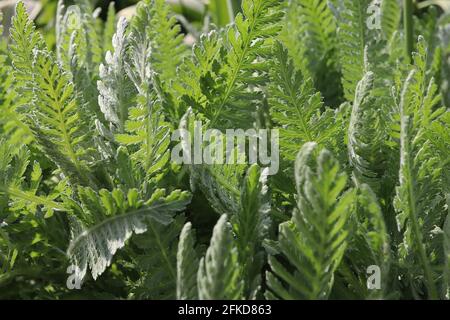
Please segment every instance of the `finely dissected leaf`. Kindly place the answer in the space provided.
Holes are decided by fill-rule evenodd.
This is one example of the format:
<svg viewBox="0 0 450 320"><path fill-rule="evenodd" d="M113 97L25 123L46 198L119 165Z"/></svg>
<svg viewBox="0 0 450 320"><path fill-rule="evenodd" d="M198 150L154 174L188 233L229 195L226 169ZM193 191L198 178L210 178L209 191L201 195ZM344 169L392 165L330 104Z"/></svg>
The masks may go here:
<svg viewBox="0 0 450 320"><path fill-rule="evenodd" d="M268 298L294 299L326 299L330 293L333 282L334 272L342 260L347 244L346 239L349 233L347 221L353 206L355 195L353 190L344 191L347 179L345 174L340 172L339 164L327 150L319 151L316 143L306 143L298 154L295 166L295 176L297 191L296 205L291 221L280 224L278 242L276 246L278 252L289 263L287 267L281 260L274 256L268 257L272 272L267 272L267 282L270 289L266 294Z"/></svg>
<svg viewBox="0 0 450 320"><path fill-rule="evenodd" d="M154 300L173 299L177 298L177 250L178 238L182 229L185 219L183 215L177 215L172 223L165 225L152 220L148 221L148 231L143 234L137 235L130 240L138 248L135 253L131 254L132 261L134 268L140 275L140 279L131 285L129 296L136 299L150 299ZM195 266L195 272L197 271L198 259Z"/></svg>
<svg viewBox="0 0 450 320"><path fill-rule="evenodd" d="M116 30L117 20L115 9L115 3L111 2L108 7L107 18L105 22L105 26L103 34L103 52L113 51L114 49L112 44L112 40Z"/></svg>
<svg viewBox="0 0 450 320"><path fill-rule="evenodd" d="M321 91L327 101L337 106L339 101L342 89L338 80L339 76L337 63L338 59L337 52L337 44L336 37L337 27L336 20L332 13L327 1L323 0L316 1L304 0L290 0L287 5L284 26L280 36L296 68L301 71L304 76L313 80L315 87ZM292 30L298 30L293 33Z"/></svg>
<svg viewBox="0 0 450 320"><path fill-rule="evenodd" d="M114 52L107 52L105 59L105 64L101 64L98 84L99 98L99 106L105 117L105 118L118 133L123 133L125 130L125 123L128 119L129 110L134 102L136 94L136 90L131 80L127 75L127 70L126 65L127 61L126 56L127 43L126 30L128 24L125 18L123 17L118 21L117 30L113 38L113 44Z"/></svg>
<svg viewBox="0 0 450 320"><path fill-rule="evenodd" d="M100 12L99 8L95 9L94 5L91 1L85 0L75 0L75 4L77 4L80 8L81 13L82 27L88 46L86 46L86 55L85 60L87 65L87 69L95 75L98 75L97 71L100 64L103 60L104 54L102 47L101 28L102 26L98 18Z"/></svg>
<svg viewBox="0 0 450 320"><path fill-rule="evenodd" d="M282 12L279 8L279 2L275 0L244 0L242 4L243 14L238 14L235 19L235 23L224 30L226 32L225 41L219 53L209 46L204 51L200 48L195 52L193 62L187 64L188 72L184 77L188 78L192 74L198 74L193 69L202 63L211 59L205 70L193 81L186 80L187 87L183 89L184 93L183 99L195 110L205 115L210 121L211 128L226 128L232 126L246 129L252 126L254 119L252 113L256 112L258 106L262 106L263 96L257 88L262 86L267 82L265 75L267 71L262 61L270 48L270 42L268 38L276 36L280 28L279 21L282 16ZM193 96L191 92L195 93L200 92L199 96Z"/></svg>
<svg viewBox="0 0 450 320"><path fill-rule="evenodd" d="M49 197L43 197L36 195L42 176L39 165L35 163L33 167L33 172L29 186L27 186L25 174L27 169L30 164L30 152L26 147L22 146L16 149L12 141L7 141L0 138L0 208L5 221L8 214L8 207L15 207L10 202L16 202L16 206L20 208L20 201L35 208L38 206L44 206L45 211L50 214L55 210L60 210L65 211L64 206L55 202Z"/></svg>
<svg viewBox="0 0 450 320"><path fill-rule="evenodd" d="M83 69L91 76L98 76L98 68L103 59L104 53L102 46L102 37L99 28L102 26L98 18L99 10L94 10L93 6L89 2L83 1L75 1L75 5L66 6L64 0L59 0L57 9L56 30L56 45L57 56L60 61L67 66L73 63L72 59L75 55L78 58L76 64L78 68Z"/></svg>
<svg viewBox="0 0 450 320"><path fill-rule="evenodd" d="M383 215L381 207L374 193L368 185L362 184L357 190L357 202L355 208L356 215L350 221L353 225L353 231L350 236L348 248L345 259L348 269L342 268L341 272L348 281L355 285L355 277L359 283L358 291L363 292L364 296L370 299L378 298L379 299L385 298L392 293L394 286L390 282L392 278L389 272L391 267L392 259L390 244L390 239ZM374 267L379 268L379 283L380 287L375 289L369 290L367 282L369 281L367 271L369 267Z"/></svg>
<svg viewBox="0 0 450 320"><path fill-rule="evenodd" d="M354 169L353 171L358 183L368 183L377 193L381 190L382 184L386 184L385 170L387 158L384 148L385 141L387 140L387 132L384 127L383 121L376 106L377 101L373 95L374 75L372 72L368 72L358 84L355 95L348 133L349 158L350 162Z"/></svg>
<svg viewBox="0 0 450 320"><path fill-rule="evenodd" d="M141 73L151 66L151 70L153 74L153 84L158 95L159 100L163 105L162 112L170 117L171 120L178 121L183 112L179 110L179 106L175 99L177 93L174 87L178 85L174 79L177 75L177 71L187 53L187 47L183 42L183 38L175 17L170 11L170 7L165 0L147 0L139 3L136 9L136 14L131 21L131 30L130 35L131 45L134 49L132 60L136 67L135 70ZM146 55L146 63L144 67L141 62L145 58L141 55ZM137 54L142 56L136 61Z"/></svg>
<svg viewBox="0 0 450 320"><path fill-rule="evenodd" d="M431 298L437 298L435 279L431 266L434 259L429 257L431 249L424 240L431 236L433 226L442 224L438 205L441 200L441 191L438 186L440 177L438 164L438 159L433 155L429 140L424 137L423 132L426 128L426 121L430 121L424 113L429 102L434 100L427 96L418 96L413 94L420 76L413 70L410 74L404 86L400 108L401 125L400 134L400 164L399 183L395 205L399 214L397 218L400 231L405 228L404 239L403 255L413 255L420 263L423 270L424 282L428 290L427 294ZM422 119L415 116L412 112L424 115ZM422 98L425 103L421 104Z"/></svg>
<svg viewBox="0 0 450 320"><path fill-rule="evenodd" d="M368 0L360 0L356 1L350 0L343 0L344 5L341 13L338 25L338 33L340 56L342 71L342 82L345 94L345 98L349 101L353 100L355 89L357 84L364 74L364 51L367 43L366 34L366 28Z"/></svg>
<svg viewBox="0 0 450 320"><path fill-rule="evenodd" d="M48 155L74 183L95 186L95 182L90 173L87 162L91 160L86 143L90 136L85 130L83 120L81 119L73 84L67 74L55 60L54 56L44 48L43 41L35 31L21 2L16 7L16 15L13 20L12 37L14 41L12 58L14 65L16 83L25 88L24 98L26 105L24 112L28 119L28 123L41 147Z"/></svg>
<svg viewBox="0 0 450 320"><path fill-rule="evenodd" d="M282 34L285 40L284 43L289 49L292 58L297 68L301 68L302 72L310 71L313 75L317 70L317 66L335 46L336 22L327 4L327 1L291 0L287 9L287 13L285 18L286 24ZM307 63L306 70L302 68L302 59L306 59ZM291 32L294 28L298 32Z"/></svg>
<svg viewBox="0 0 450 320"><path fill-rule="evenodd" d="M147 33L134 26L129 37L129 51L130 63L127 67L128 76L132 81L137 92L136 105L130 109L128 119L125 123L124 133L114 135L116 141L124 145L131 146L135 146L136 150L133 156L142 167L147 175L150 176L165 166L169 159L170 127L164 120L158 80L152 64L153 54L151 43L147 37ZM140 19L139 15L136 19Z"/></svg>
<svg viewBox="0 0 450 320"><path fill-rule="evenodd" d="M289 160L295 160L295 153L305 142L314 141L324 146L332 146L331 141L334 139L340 128L335 122L334 111L326 108L324 112L322 97L320 93L314 90L311 80L304 78L300 72L296 71L291 60L289 60L287 51L283 48L282 44L277 43L273 52L274 56L274 60L272 65L271 78L272 82L269 88L270 98L269 97L270 113L275 123L280 129L281 156Z"/></svg>
<svg viewBox="0 0 450 320"><path fill-rule="evenodd" d="M123 2L76 0L18 1L17 7L0 0L6 28L0 27L0 299L282 299L450 299L450 90L450 17L428 1L398 0L142 0L116 14ZM263 154L270 141L271 164ZM272 176L273 160L280 170ZM75 290L82 281L84 290Z"/></svg>
<svg viewBox="0 0 450 320"><path fill-rule="evenodd" d="M223 153L224 157L222 164L218 163L209 164L203 163L203 151L195 149L194 141L195 129L195 117L192 113L192 109L188 111L182 119L180 123L180 128L186 130L191 133L191 137L190 141L185 141L181 143L183 148L183 155L190 160L190 180L191 188L195 190L200 189L205 196L214 210L220 214L234 214L238 212L240 205L240 198L241 178L245 175L245 171L248 166L240 153L235 146L231 152L234 158L234 161L227 162L225 152ZM227 142L223 142L224 147Z"/></svg>
<svg viewBox="0 0 450 320"><path fill-rule="evenodd" d="M89 267L94 279L101 275L111 263L114 255L118 249L122 248L133 233L140 234L147 231L146 219L151 219L159 223L167 225L171 222L174 213L183 211L189 200L189 195L185 192L175 191L164 198L164 190L155 191L151 199L144 201L140 200L137 190L133 189L129 190L127 196L120 190L116 189L111 192L102 190L98 193L88 188L79 188L78 193L81 200L81 206L71 202L75 214L72 218L72 239L66 254L78 269L75 275L79 281L83 280Z"/></svg>
<svg viewBox="0 0 450 320"><path fill-rule="evenodd" d="M261 288L261 269L265 261L265 255L262 246L263 240L268 237L271 220L269 215L271 208L269 198L267 181L268 177L268 168L264 169L260 169L257 165L253 165L248 170L243 182L241 194L241 207L235 216L231 219L234 231L236 235L239 258L239 263L243 267L244 289L244 293L247 298L254 298Z"/></svg>
<svg viewBox="0 0 450 320"><path fill-rule="evenodd" d="M183 37L180 33L180 27L176 22L175 16L170 12L170 8L164 0L154 0L150 2L151 13L150 14L151 17L149 22L152 27L147 29L148 35L152 40L153 66L157 73L160 74L161 81L167 86L166 89L169 89L177 74L176 71L186 53L186 48L183 42Z"/></svg>
<svg viewBox="0 0 450 320"><path fill-rule="evenodd" d="M32 79L33 75L33 68L29 67L33 65L34 57L34 49L43 49L42 37L35 31L35 27L32 21L30 20L23 2L18 2L16 9L16 13L12 20L11 37L13 41L12 45L10 46L13 63L15 70L15 75L16 81L23 85Z"/></svg>
<svg viewBox="0 0 450 320"><path fill-rule="evenodd" d="M241 298L242 284L240 277L240 271L238 265L238 256L237 249L235 245L231 228L226 215L222 215L215 226L213 232L210 245L204 257L200 261L197 278L198 292L199 299L207 300L228 299L237 299Z"/></svg>
<svg viewBox="0 0 450 320"><path fill-rule="evenodd" d="M390 40L395 31L397 31L400 23L401 17L401 8L398 0L381 0L381 25L385 39Z"/></svg>
<svg viewBox="0 0 450 320"><path fill-rule="evenodd" d="M191 223L186 223L181 232L178 246L177 259L177 299L184 300L190 300L197 299L198 295L197 282L198 258L194 247L195 245L195 238Z"/></svg>
<svg viewBox="0 0 450 320"><path fill-rule="evenodd" d="M33 84L35 86L34 95L31 105L36 107L36 112L30 115L39 127L32 128L36 134L36 138L42 141L43 147L46 150L52 155L54 160L71 178L87 185L94 185L85 159L89 159L88 149L86 148L89 136L83 127L77 107L77 101L74 95L74 89L66 74L52 60L52 56L45 52L38 52L37 53L35 64L35 72Z"/></svg>
<svg viewBox="0 0 450 320"><path fill-rule="evenodd" d="M226 164L222 165L202 165L194 166L191 176L192 184L199 187L210 202L210 204L218 213L223 214L228 211L231 214L237 213L239 209L239 200L241 196L240 191L240 181L245 172L245 165Z"/></svg>
<svg viewBox="0 0 450 320"><path fill-rule="evenodd" d="M97 13L93 12L91 7L83 5L73 5L66 8L63 0L58 1L56 24L56 55L63 68L71 73L72 79L75 88L78 93L77 97L79 104L83 106L83 115L92 126L95 119L94 117L99 118L103 121L103 117L100 109L98 105L98 92L95 84L98 73L99 66L103 58L103 53L99 45L99 40L96 34Z"/></svg>
<svg viewBox="0 0 450 320"><path fill-rule="evenodd" d="M20 142L25 142L29 141L31 136L28 127L24 124L22 115L17 113L18 104L16 100L18 99L18 94L13 88L14 78L13 69L11 65L10 60L7 55L8 53L7 41L7 37L2 37L0 40L0 104L2 111L2 117L0 120L0 129L3 133L3 135L11 137L11 143ZM3 34L3 14L0 12L0 35Z"/></svg>

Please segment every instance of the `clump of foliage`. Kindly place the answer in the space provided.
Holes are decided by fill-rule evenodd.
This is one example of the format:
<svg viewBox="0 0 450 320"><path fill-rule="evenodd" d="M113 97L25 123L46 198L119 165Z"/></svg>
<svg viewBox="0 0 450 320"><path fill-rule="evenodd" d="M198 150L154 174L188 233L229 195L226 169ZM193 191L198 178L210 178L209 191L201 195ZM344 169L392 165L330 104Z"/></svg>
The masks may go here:
<svg viewBox="0 0 450 320"><path fill-rule="evenodd" d="M432 7L413 17L397 0L368 1L243 0L241 10L230 24L211 25L192 47L185 43L179 24L164 0L142 0L131 20L117 17L111 5L104 22L88 0L76 0L72 7L59 0L56 21L56 50L52 51L27 14L25 5L18 2L8 38L0 38L0 298L66 299L71 298L172 299L450 299L450 127L449 98L450 56L449 17ZM194 120L202 120L207 128L280 129L280 171L271 177L263 164L180 165L171 161L171 134L179 127L190 129ZM379 287L368 287L368 268L376 266L379 273ZM368 24L374 11L379 24Z"/></svg>

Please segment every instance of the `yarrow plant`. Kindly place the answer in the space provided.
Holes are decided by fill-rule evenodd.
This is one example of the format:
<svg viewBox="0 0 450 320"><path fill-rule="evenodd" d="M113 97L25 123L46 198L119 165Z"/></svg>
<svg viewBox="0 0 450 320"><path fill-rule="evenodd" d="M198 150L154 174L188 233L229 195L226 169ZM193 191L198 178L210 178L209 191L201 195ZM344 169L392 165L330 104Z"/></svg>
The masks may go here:
<svg viewBox="0 0 450 320"><path fill-rule="evenodd" d="M59 0L55 24L55 47L48 44L32 22L22 1L17 3L8 36L0 38L0 298L67 299L71 298L192 299L450 299L450 138L449 87L450 69L449 16L433 7L414 9L413 1L381 0L243 0L240 10L233 7L223 16L213 15L198 34L187 27L185 19L176 17L165 0L141 0L132 18L118 17L112 4L104 19L88 0L74 0L72 7Z"/></svg>

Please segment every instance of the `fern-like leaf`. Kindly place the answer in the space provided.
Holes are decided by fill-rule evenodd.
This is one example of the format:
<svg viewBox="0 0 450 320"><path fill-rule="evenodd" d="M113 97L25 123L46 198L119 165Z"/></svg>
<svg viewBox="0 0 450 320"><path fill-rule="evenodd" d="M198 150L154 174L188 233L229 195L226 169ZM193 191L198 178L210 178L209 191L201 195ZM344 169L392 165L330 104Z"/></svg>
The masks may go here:
<svg viewBox="0 0 450 320"><path fill-rule="evenodd" d="M148 34L152 40L152 46L153 50L152 63L153 67L160 76L162 82L166 85L166 89L170 89L171 84L176 77L176 70L181 63L186 53L186 48L183 42L183 36L179 25L174 15L170 11L170 7L165 0L154 0L150 2L151 11L150 14L151 15L150 26L154 27L148 29Z"/></svg>
<svg viewBox="0 0 450 320"><path fill-rule="evenodd" d="M359 287L355 288L359 294L363 293L366 298L385 298L393 293L390 274L391 256L390 240L384 219L382 210L375 194L368 185L364 184L357 189L356 215L350 218L353 225L353 231L349 240L349 245L346 253L344 262L348 268L343 268L339 271L346 280L354 286L359 282ZM375 290L369 290L367 283L368 280L366 271L369 266L377 266L380 270L380 287Z"/></svg>
<svg viewBox="0 0 450 320"><path fill-rule="evenodd" d="M132 281L131 288L129 296L138 299L150 299L158 300L175 299L177 296L177 247L178 241L185 219L183 215L177 215L169 225L165 225L148 219L147 226L148 232L132 237L131 242L138 248L130 254L133 265L140 275L139 279ZM195 267L199 266L197 260Z"/></svg>
<svg viewBox="0 0 450 320"><path fill-rule="evenodd" d="M136 100L136 106L130 108L128 120L125 123L125 133L115 135L116 141L122 144L134 147L133 159L137 160L148 176L153 175L156 171L160 170L168 163L169 157L170 129L169 124L164 121L158 77L153 69L152 58L153 54L150 41L148 38L147 33L134 26L128 39L129 45L128 49L130 61L134 68L130 66L127 67L128 76L132 81L138 94Z"/></svg>
<svg viewBox="0 0 450 320"><path fill-rule="evenodd" d="M210 245L204 257L200 261L197 279L199 299L206 300L229 299L237 299L241 298L242 284L240 277L240 270L238 266L238 254L234 241L231 227L227 220L227 215L222 215L215 226L213 232Z"/></svg>
<svg viewBox="0 0 450 320"><path fill-rule="evenodd" d="M35 31L35 27L32 21L30 20L23 2L18 2L12 22L12 27L10 31L13 42L10 47L11 51L11 56L15 70L15 75L16 81L23 83L28 81L32 76L32 68L29 67L33 65L34 59L33 49L42 49L44 45L41 36Z"/></svg>
<svg viewBox="0 0 450 320"><path fill-rule="evenodd" d="M354 95L357 84L364 75L364 58L365 46L367 45L366 24L368 0L344 0L343 3L344 4L342 12L340 12L338 35L340 54L340 58L342 70L342 82L346 99L349 101L353 100Z"/></svg>
<svg viewBox="0 0 450 320"><path fill-rule="evenodd" d="M325 0L316 1L304 0L290 0L287 5L284 26L280 36L296 68L301 71L305 78L311 78L317 89L322 92L326 100L334 105L338 105L339 97L342 89L338 80L340 76L338 70L337 44L335 38L337 30L336 20ZM291 31L296 29L296 33Z"/></svg>
<svg viewBox="0 0 450 320"><path fill-rule="evenodd" d="M103 52L113 51L114 49L112 44L112 40L115 33L116 32L117 18L115 10L115 3L111 2L108 7L107 18L105 22L104 30L103 35Z"/></svg>
<svg viewBox="0 0 450 320"><path fill-rule="evenodd" d="M183 210L189 201L189 196L186 192L174 191L165 198L163 189L155 191L151 199L144 201L140 200L136 189L130 189L126 195L120 190L116 189L111 192L102 190L98 193L89 188L80 187L77 194L81 200L81 206L72 201L68 200L74 211L72 218L72 239L67 254L70 259L78 268L76 275L77 280L82 281L89 267L95 280L111 263L114 255L118 249L122 248L133 233L140 234L147 231L146 219L148 218L159 223L168 225L172 220L173 214Z"/></svg>
<svg viewBox="0 0 450 320"><path fill-rule="evenodd" d="M177 299L184 300L192 300L198 298L197 277L198 258L194 248L195 242L195 238L191 223L186 223L181 232L178 246L177 259Z"/></svg>
<svg viewBox="0 0 450 320"><path fill-rule="evenodd" d="M131 21L131 30L130 34L131 42L139 42L141 51L145 50L152 53L148 58L148 64L157 77L154 77L154 83L157 87L158 97L163 105L163 109L161 111L174 121L178 121L184 112L179 110L179 104L176 100L178 93L175 87L178 85L172 80L176 77L178 68L187 54L187 48L183 41L183 35L181 34L180 27L176 22L176 18L172 13L168 4L163 0L146 0L139 3L136 9L136 14Z"/></svg>
<svg viewBox="0 0 450 320"><path fill-rule="evenodd" d="M192 190L200 189L208 200L210 204L217 213L234 215L239 211L241 194L240 190L241 186L241 180L248 165L245 163L245 159L239 157L243 155L235 147L231 153L235 160L228 163L218 164L198 164L195 154L202 156L203 152L192 148L193 141L185 141L182 145L184 155L191 161L189 166L190 172L190 182ZM195 128L196 117L190 108L183 117L180 123L180 128L189 131L192 137L198 133L200 128Z"/></svg>
<svg viewBox="0 0 450 320"><path fill-rule="evenodd" d="M412 254L418 259L423 271L424 283L428 290L427 294L431 298L437 298L437 292L435 282L435 276L431 266L434 261L430 256L432 249L425 240L431 236L433 226L442 224L438 205L442 200L441 190L439 190L440 168L438 164L439 160L433 153L430 141L424 137L423 132L426 128L426 122L431 120L424 111L433 98L426 96L416 96L415 91L422 77L413 69L406 81L402 94L400 106L401 127L400 132L400 162L399 183L396 200L394 204L399 214L397 218L400 230L405 230L403 246L401 252L404 258ZM422 105L422 101L427 102Z"/></svg>
<svg viewBox="0 0 450 320"><path fill-rule="evenodd" d="M387 158L384 148L384 144L387 139L387 134L384 128L383 119L379 116L380 110L375 109L377 101L373 95L374 75L372 72L368 72L358 84L355 95L348 133L349 135L348 139L349 157L350 163L353 167L355 176L359 184L366 183L377 193L381 190L382 184L386 183L384 170L385 170Z"/></svg>
<svg viewBox="0 0 450 320"><path fill-rule="evenodd" d="M334 273L341 261L347 246L347 237L349 232L347 222L354 202L355 194L353 190L344 192L347 179L345 174L340 172L339 164L327 150L319 151L316 143L306 143L298 154L295 166L295 176L297 191L297 203L291 220L280 225L278 242L275 247L279 254L288 262L289 266L284 265L281 259L274 256L269 256L269 262L272 271L267 273L267 282L270 290L266 294L268 298L296 299L322 299L327 298L332 288Z"/></svg>
<svg viewBox="0 0 450 320"><path fill-rule="evenodd" d="M14 42L12 47L16 84L25 88L23 99L26 103L25 114L29 119L28 123L39 142L40 146L71 180L86 185L96 186L88 166L88 162L92 160L89 149L86 144L89 136L84 129L84 124L79 111L73 85L68 74L56 63L53 55L46 50L42 39L34 30L33 26L27 15L24 5L20 2L16 8L16 15L13 20L12 38Z"/></svg>
<svg viewBox="0 0 450 320"><path fill-rule="evenodd" d="M101 64L100 69L100 79L97 83L99 94L99 105L101 110L104 114L106 120L109 121L115 132L122 133L125 131L125 123L128 119L129 110L135 100L136 90L132 82L127 75L126 61L127 53L126 54L128 40L126 35L127 21L123 16L118 22L116 33L113 38L113 43L114 53L107 52L105 60L105 64Z"/></svg>
<svg viewBox="0 0 450 320"><path fill-rule="evenodd" d="M266 83L264 57L269 52L270 43L267 39L278 34L280 29L279 22L282 16L282 12L279 7L279 2L275 0L243 0L242 6L243 13L236 16L234 24L226 29L225 42L220 54L216 58L213 72L208 72L194 82L186 81L186 85L191 85L195 88L186 87L183 99L189 103L195 110L203 114L209 120L211 128L226 128L233 127L248 128L252 126L255 118L253 114L262 104L263 98L261 91L256 89ZM199 97L192 97L191 92L202 92ZM184 77L190 77L189 73Z"/></svg>
<svg viewBox="0 0 450 320"><path fill-rule="evenodd" d="M267 237L271 223L269 213L271 209L269 199L267 180L268 169L260 169L257 165L253 165L248 169L246 177L244 179L241 194L241 207L237 214L231 218L234 231L236 235L238 252L239 252L239 262L243 269L244 289L244 293L247 298L255 298L262 283L261 274L261 269L265 261L265 254L262 248L263 240Z"/></svg>
<svg viewBox="0 0 450 320"><path fill-rule="evenodd" d="M384 37L386 40L390 40L395 32L397 31L400 23L401 17L401 8L398 0L382 0L381 5L381 25Z"/></svg>
<svg viewBox="0 0 450 320"><path fill-rule="evenodd" d="M269 88L270 97L269 101L271 115L276 125L280 126L280 147L283 158L290 160L295 160L294 156L298 149L306 142L311 141L315 141L321 145L332 147L331 138L335 138L339 127L335 124L334 111L327 109L323 112L323 103L321 94L315 91L312 83L310 79L305 79L300 72L295 70L292 60L289 59L287 51L281 43L276 43L274 51L274 62L272 66L271 77L272 82Z"/></svg>

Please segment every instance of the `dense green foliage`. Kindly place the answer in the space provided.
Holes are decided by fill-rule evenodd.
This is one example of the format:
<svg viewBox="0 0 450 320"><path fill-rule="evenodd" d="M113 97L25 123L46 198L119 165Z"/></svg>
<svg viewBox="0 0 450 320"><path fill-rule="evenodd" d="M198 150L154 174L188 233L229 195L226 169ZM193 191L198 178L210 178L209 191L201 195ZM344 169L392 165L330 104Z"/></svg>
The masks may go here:
<svg viewBox="0 0 450 320"><path fill-rule="evenodd" d="M61 0L56 10L54 51L30 18L23 3L18 2L8 37L0 38L0 298L57 299L88 298L155 299L450 299L450 17L435 7L416 8L415 15L403 14L403 3L396 0L242 0L241 10L211 1L212 25L206 19L203 33L193 32L194 44L185 39L183 30L165 0L141 0L132 19L117 16L112 5L102 21L89 0L75 0L73 7ZM201 120L205 129L280 129L280 172L270 176L266 164L176 164L171 157L171 134L180 127L192 131L194 122ZM374 265L379 272L379 288L368 286ZM412 45L405 23L414 25Z"/></svg>

